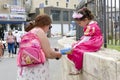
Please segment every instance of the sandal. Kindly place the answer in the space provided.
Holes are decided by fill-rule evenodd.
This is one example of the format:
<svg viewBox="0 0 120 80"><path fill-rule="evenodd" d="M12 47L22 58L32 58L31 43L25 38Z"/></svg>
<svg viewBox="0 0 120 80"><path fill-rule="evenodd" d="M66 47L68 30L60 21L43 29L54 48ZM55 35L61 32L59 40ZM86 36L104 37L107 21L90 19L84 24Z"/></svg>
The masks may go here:
<svg viewBox="0 0 120 80"><path fill-rule="evenodd" d="M73 71L68 74L70 75L79 75L81 73L81 69L80 71Z"/></svg>

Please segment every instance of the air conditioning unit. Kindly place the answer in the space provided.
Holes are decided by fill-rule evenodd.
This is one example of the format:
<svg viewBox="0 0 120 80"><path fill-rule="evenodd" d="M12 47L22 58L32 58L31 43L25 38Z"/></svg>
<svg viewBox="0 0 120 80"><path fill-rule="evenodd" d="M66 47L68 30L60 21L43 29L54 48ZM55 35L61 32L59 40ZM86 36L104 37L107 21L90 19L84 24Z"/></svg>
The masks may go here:
<svg viewBox="0 0 120 80"><path fill-rule="evenodd" d="M4 5L3 3L3 8L5 8L5 9L9 8L9 5L5 3Z"/></svg>

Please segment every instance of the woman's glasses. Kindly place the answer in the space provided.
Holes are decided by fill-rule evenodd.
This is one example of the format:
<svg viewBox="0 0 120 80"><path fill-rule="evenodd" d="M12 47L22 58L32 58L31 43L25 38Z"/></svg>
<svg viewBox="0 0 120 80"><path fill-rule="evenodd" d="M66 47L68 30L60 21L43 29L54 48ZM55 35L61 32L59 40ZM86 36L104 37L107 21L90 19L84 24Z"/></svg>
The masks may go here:
<svg viewBox="0 0 120 80"><path fill-rule="evenodd" d="M49 26L49 31L52 27L53 26Z"/></svg>

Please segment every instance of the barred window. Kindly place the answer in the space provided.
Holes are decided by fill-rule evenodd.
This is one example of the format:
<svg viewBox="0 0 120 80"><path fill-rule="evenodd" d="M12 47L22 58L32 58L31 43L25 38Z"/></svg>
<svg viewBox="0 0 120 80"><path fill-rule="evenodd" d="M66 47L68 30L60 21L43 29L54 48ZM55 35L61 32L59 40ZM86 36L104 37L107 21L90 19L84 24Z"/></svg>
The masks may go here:
<svg viewBox="0 0 120 80"><path fill-rule="evenodd" d="M69 21L69 16L68 11L63 11L63 21Z"/></svg>
<svg viewBox="0 0 120 80"><path fill-rule="evenodd" d="M51 13L53 21L60 21L60 14L61 14L60 10L51 10Z"/></svg>

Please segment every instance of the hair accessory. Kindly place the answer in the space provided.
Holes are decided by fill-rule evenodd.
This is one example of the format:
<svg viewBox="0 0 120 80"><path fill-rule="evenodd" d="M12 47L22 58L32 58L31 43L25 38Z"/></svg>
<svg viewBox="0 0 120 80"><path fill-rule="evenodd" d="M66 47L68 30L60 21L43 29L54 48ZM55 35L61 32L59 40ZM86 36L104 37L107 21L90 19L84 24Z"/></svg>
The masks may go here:
<svg viewBox="0 0 120 80"><path fill-rule="evenodd" d="M29 22L31 26L32 25L35 25L35 21L34 20Z"/></svg>
<svg viewBox="0 0 120 80"><path fill-rule="evenodd" d="M74 12L72 16L74 18L82 18L84 16L80 13Z"/></svg>
<svg viewBox="0 0 120 80"><path fill-rule="evenodd" d="M88 7L84 7L80 10L86 10L87 8Z"/></svg>

